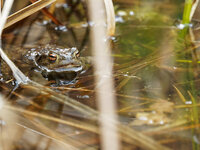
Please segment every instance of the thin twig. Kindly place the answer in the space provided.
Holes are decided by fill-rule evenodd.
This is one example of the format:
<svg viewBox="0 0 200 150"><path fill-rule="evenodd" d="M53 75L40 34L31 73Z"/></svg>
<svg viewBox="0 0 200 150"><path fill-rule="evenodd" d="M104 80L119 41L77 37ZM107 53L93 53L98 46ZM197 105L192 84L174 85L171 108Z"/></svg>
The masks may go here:
<svg viewBox="0 0 200 150"><path fill-rule="evenodd" d="M49 12L47 8L44 8L40 11L42 11L42 13L52 20L56 25L62 25L62 23L54 17L52 13ZM32 3L37 2L37 0L30 0Z"/></svg>

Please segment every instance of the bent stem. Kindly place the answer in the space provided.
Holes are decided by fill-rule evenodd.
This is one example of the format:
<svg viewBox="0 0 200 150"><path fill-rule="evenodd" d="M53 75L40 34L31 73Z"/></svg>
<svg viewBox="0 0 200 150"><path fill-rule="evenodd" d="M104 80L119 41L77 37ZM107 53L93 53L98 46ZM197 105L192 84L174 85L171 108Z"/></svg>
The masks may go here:
<svg viewBox="0 0 200 150"><path fill-rule="evenodd" d="M13 3L13 0L7 0L7 2L6 0L1 14L0 17L1 22L0 23L0 54L3 60L8 64L12 71L14 76L17 81L18 85L20 83L27 83L28 79L29 81L28 77L25 76L15 65L7 56L4 52L1 47L2 47L1 38L4 26L6 21L11 8Z"/></svg>

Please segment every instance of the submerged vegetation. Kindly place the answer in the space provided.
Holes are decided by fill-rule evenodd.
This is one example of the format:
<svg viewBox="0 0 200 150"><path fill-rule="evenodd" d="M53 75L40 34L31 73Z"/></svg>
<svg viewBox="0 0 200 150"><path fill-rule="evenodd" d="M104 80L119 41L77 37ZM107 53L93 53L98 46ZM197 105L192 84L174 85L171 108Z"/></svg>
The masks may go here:
<svg viewBox="0 0 200 150"><path fill-rule="evenodd" d="M199 20L198 9L199 1L185 0L176 1L170 0L159 1L121 0L108 1L99 1L95 14L91 14L93 6L90 1L80 0L15 0L4 27L0 24L4 30L2 34L2 48L6 55L2 53L0 80L1 95L0 100L0 150L9 150L36 149L40 150L60 149L81 149L85 150L94 149L120 149L129 150L145 149L149 150L188 149L200 150L199 109L200 104L199 97ZM103 109L101 103L100 99L105 103ZM101 11L97 11L103 3ZM4 7L6 2L2 0ZM12 61L7 60L6 56Z"/></svg>

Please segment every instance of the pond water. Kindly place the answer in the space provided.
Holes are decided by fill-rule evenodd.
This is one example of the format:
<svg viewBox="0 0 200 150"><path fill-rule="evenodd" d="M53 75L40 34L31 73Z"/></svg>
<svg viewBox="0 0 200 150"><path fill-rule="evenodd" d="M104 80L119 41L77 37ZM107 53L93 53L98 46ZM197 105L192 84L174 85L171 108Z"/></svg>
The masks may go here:
<svg viewBox="0 0 200 150"><path fill-rule="evenodd" d="M147 137L157 144L173 149L199 149L200 140L199 133L199 86L199 54L198 30L190 28L187 35L181 27L181 20L184 4L183 0L176 1L168 0L162 1L154 0L150 1L146 0L142 1L116 0L114 4L116 16L116 33L111 39L112 55L114 62L113 74L115 83L115 88L118 108L117 111L121 125L140 133L145 136L138 140L142 143ZM7 54L26 75L36 82L43 85L20 85L12 94L9 90L14 88L16 83L6 65L3 62L3 74L1 78L2 94L8 95L14 109L18 113L19 136L16 140L16 149L30 149L34 147L37 149L64 149L67 147L70 149L100 149L99 135L97 123L97 117L94 85L95 85L92 65L87 65L86 69L71 80L57 82L57 80L51 80L41 75L41 71L33 66L33 62L28 62L24 60L25 54L32 49L39 49L45 45L50 44L67 48L76 48L80 50L80 55L90 64L89 60L91 55L89 36L89 30L86 17L85 4L77 1L69 1L68 4L61 3L55 8L54 15L64 24L59 26L47 21L41 14L35 14L24 21L13 29L10 29L5 33L4 48ZM122 149L148 149L148 143L143 147L135 141L131 134L122 132ZM123 134L128 135L128 137L123 137ZM151 149L159 149L155 147Z"/></svg>

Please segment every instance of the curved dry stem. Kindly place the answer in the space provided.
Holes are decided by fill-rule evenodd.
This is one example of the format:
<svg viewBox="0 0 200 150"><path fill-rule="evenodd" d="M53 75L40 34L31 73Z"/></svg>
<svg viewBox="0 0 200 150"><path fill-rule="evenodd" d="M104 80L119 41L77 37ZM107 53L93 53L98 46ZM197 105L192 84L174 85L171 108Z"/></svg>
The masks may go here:
<svg viewBox="0 0 200 150"><path fill-rule="evenodd" d="M112 36L113 35L115 34L115 15L114 8L112 0L104 0L105 7L106 9L107 23L107 29L108 35Z"/></svg>
<svg viewBox="0 0 200 150"><path fill-rule="evenodd" d="M14 76L18 83L27 83L28 79L29 81L28 77L25 76L15 65L7 56L4 52L1 47L2 47L1 42L1 38L0 41L0 54L3 60L8 64L12 71ZM2 35L3 29L9 13L13 3L13 0L7 0L4 5L2 13L0 17L1 22L0 23L0 38Z"/></svg>

